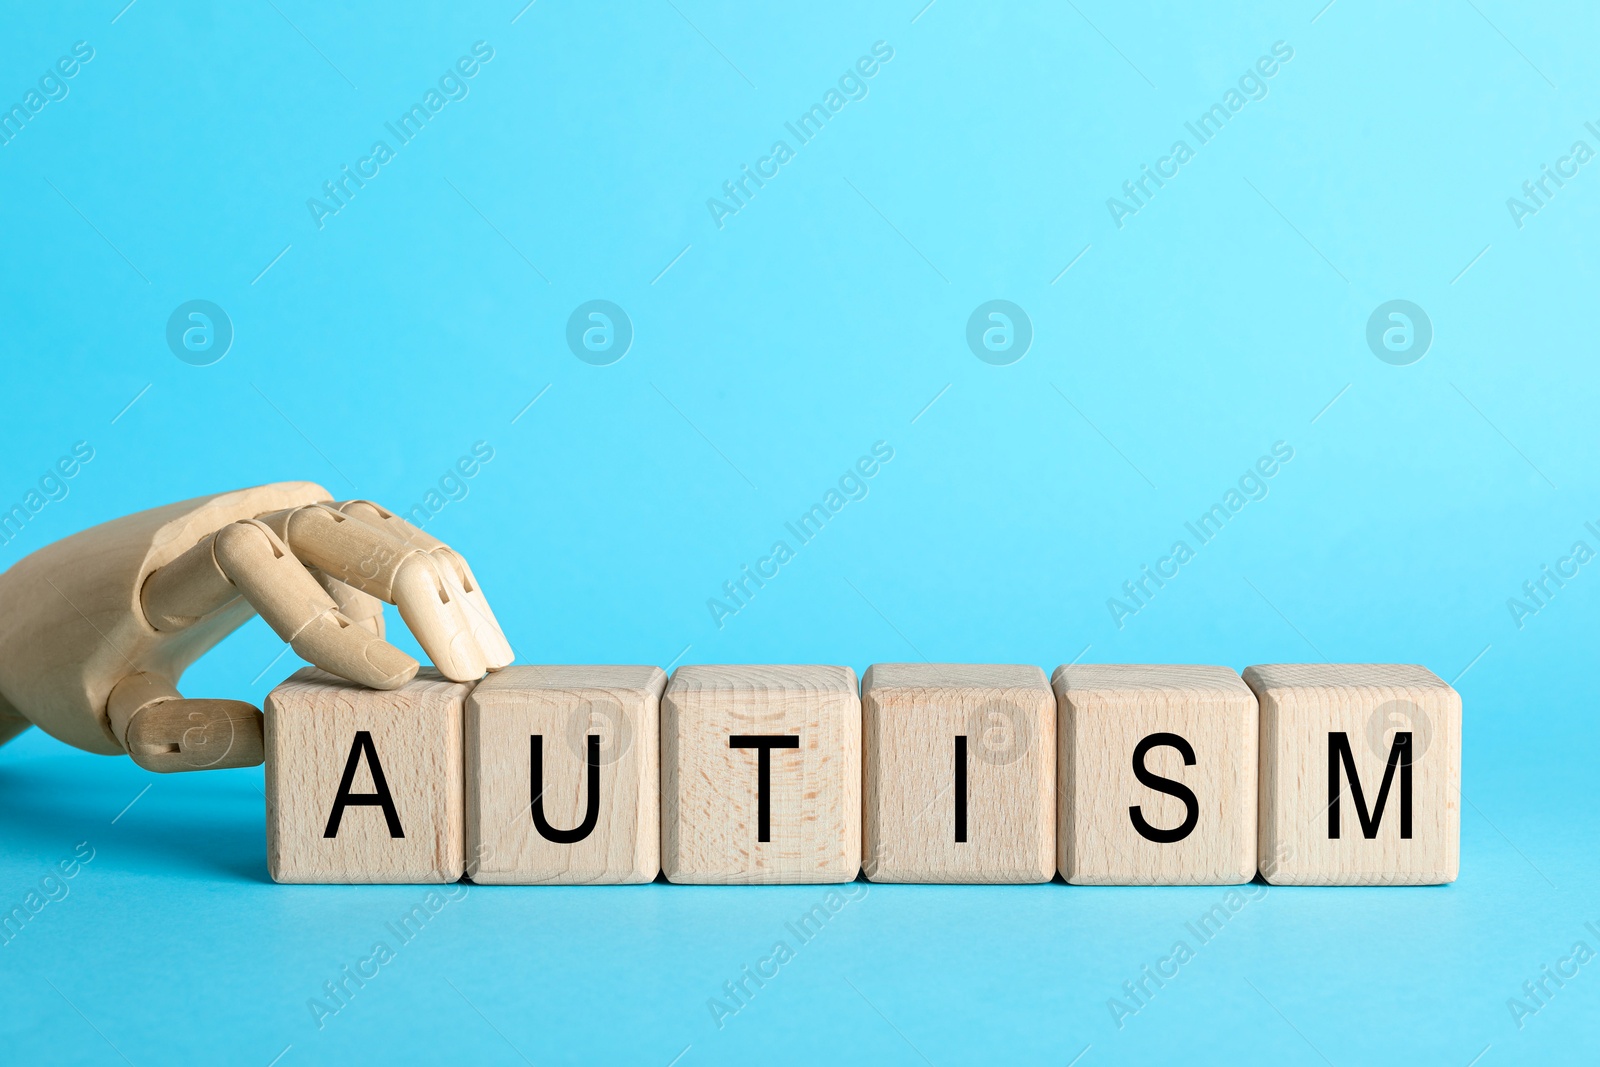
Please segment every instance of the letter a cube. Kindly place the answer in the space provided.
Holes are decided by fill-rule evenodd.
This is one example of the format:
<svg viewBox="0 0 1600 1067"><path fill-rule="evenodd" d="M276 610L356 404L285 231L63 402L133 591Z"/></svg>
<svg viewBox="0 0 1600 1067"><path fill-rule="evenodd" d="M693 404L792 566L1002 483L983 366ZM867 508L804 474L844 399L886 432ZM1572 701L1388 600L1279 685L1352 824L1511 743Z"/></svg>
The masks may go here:
<svg viewBox="0 0 1600 1067"><path fill-rule="evenodd" d="M866 671L863 688L865 782L863 834L864 866L869 879L880 882L1024 883L1049 881L1055 873L1056 705L1044 673L1036 666L930 664L875 664Z"/></svg>
<svg viewBox="0 0 1600 1067"><path fill-rule="evenodd" d="M831 666L683 666L672 676L661 703L662 867L673 882L705 884L829 883L854 880L860 868L861 798L861 713L856 676L850 668Z"/></svg>
<svg viewBox="0 0 1600 1067"><path fill-rule="evenodd" d="M473 881L482 884L533 884L640 883L654 880L660 865L658 702L667 677L655 666L510 666L481 681L468 699L466 716L467 870Z"/></svg>
<svg viewBox="0 0 1600 1067"><path fill-rule="evenodd" d="M314 668L304 668L274 689L265 701L265 730L268 869L274 881L293 883L450 883L462 877L464 856L462 715L470 685L446 681L430 667L398 690L370 690Z"/></svg>
<svg viewBox="0 0 1600 1067"><path fill-rule="evenodd" d="M1052 680L1059 701L1060 763L1058 838L1060 872L1069 883L1142 885L1241 884L1256 874L1258 706L1255 696L1233 669L1215 666L1071 665L1058 668Z"/></svg>
<svg viewBox="0 0 1600 1067"><path fill-rule="evenodd" d="M1254 665L1243 676L1260 699L1261 777L1259 858L1261 874L1274 884L1347 885L1443 884L1457 878L1459 860L1461 703L1459 694L1427 669L1409 665Z"/></svg>

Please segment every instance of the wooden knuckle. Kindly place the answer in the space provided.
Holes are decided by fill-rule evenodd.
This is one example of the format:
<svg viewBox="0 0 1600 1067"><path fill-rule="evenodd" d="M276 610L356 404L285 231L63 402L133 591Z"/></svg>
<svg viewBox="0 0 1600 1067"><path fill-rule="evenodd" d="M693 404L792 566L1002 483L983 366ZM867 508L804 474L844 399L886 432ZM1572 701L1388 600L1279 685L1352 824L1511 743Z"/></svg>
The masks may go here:
<svg viewBox="0 0 1600 1067"><path fill-rule="evenodd" d="M213 540L213 554L219 570L237 584L236 575L239 567L271 562L288 554L287 547L282 539L267 522L255 519L245 519L230 524L217 531Z"/></svg>
<svg viewBox="0 0 1600 1067"><path fill-rule="evenodd" d="M368 499L351 499L335 505L338 511L349 517L380 524L394 517L393 513L376 502Z"/></svg>

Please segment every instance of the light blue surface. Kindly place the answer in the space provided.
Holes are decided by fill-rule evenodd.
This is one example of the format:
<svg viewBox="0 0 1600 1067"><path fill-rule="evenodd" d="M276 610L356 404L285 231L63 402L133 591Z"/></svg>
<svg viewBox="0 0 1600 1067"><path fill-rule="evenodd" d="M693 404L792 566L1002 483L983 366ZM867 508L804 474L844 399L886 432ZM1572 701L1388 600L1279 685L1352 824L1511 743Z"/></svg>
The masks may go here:
<svg viewBox="0 0 1600 1067"><path fill-rule="evenodd" d="M826 893L821 888L457 888L455 899L320 1031L306 1004L426 894L421 888L278 887L266 881L260 770L157 778L31 734L0 753L0 903L9 909L84 841L94 857L0 953L0 1045L8 1062L271 1063L434 1062L1029 1062L1514 1063L1593 1053L1600 1020L1600 962L1590 962L1519 1028L1506 1003L1600 927L1594 668L1600 581L1593 563L1518 621L1506 603L1600 524L1594 321L1600 162L1590 161L1519 225L1506 202L1580 141L1600 150L1596 17L1584 4L1277 5L805 4L781 11L703 1L449 5L451 14L275 0L184 10L163 0L10 10L0 33L0 103L10 106L81 40L94 54L0 150L0 502L9 509L78 440L95 458L0 551L0 566L75 530L131 511L223 488L298 477L409 510L479 441L495 456L427 526L469 555L524 662L1068 662L1407 661L1456 681L1466 703L1461 879L1444 889L1265 889L1121 1030L1106 1004L1225 890L849 886L856 897L721 1030L706 1005ZM717 626L707 604L879 440L895 457L749 604ZM1280 440L1295 454L1209 544L1120 629L1107 605ZM255 620L189 673L186 692L257 700L298 662ZM1368 316L1397 298L1423 307L1434 336L1421 361L1395 366L1367 347ZM591 299L623 307L634 333L621 360L579 359L567 345L568 317ZM968 349L968 316L991 299L1026 309L1032 347L1007 366ZM168 317L192 299L224 308L234 335L221 360L168 349ZM808 144L785 130L881 40L894 53ZM481 40L494 51L409 144L385 130ZM1184 129L1282 41L1294 52L1206 145ZM395 153L320 230L306 202L382 137ZM720 229L706 203L781 138L794 156ZM1106 202L1183 138L1194 155L1119 228Z"/></svg>

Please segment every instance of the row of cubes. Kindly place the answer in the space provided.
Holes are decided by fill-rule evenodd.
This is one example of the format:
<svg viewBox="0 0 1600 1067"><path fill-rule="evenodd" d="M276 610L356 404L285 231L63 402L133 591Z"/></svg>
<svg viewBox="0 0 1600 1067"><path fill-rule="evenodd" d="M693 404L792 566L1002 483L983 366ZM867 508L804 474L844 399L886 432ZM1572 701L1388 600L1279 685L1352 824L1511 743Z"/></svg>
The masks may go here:
<svg viewBox="0 0 1600 1067"><path fill-rule="evenodd" d="M840 666L683 666L670 677L649 666L511 666L474 685L450 682L427 670L399 691L370 691L309 667L279 685L265 702L269 871L277 882L378 883L581 884L625 883L766 884L848 882L1029 883L1160 885L1245 883L1259 875L1274 884L1404 885L1452 882L1458 872L1461 703L1457 692L1423 667L1403 665L1273 665L1248 667L1065 665L1048 679L1033 665L874 664L862 679Z"/></svg>

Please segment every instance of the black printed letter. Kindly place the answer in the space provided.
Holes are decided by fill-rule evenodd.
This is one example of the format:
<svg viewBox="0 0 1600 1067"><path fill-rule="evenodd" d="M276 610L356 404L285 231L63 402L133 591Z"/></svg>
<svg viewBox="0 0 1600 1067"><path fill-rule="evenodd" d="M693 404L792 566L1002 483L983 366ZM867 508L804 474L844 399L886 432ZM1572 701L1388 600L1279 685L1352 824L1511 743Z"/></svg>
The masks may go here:
<svg viewBox="0 0 1600 1067"><path fill-rule="evenodd" d="M968 839L967 832L968 791L967 786L967 737L959 734L955 739L954 780L955 806L955 843L966 843Z"/></svg>
<svg viewBox="0 0 1600 1067"><path fill-rule="evenodd" d="M1185 785L1150 772L1144 765L1146 754L1153 747L1172 747L1180 753L1185 766L1194 766L1196 759L1192 747L1182 736L1172 733L1161 732L1146 736L1137 745L1131 758L1135 776L1140 783L1150 789L1176 797L1184 803L1186 812L1183 822L1176 829L1166 830L1153 827L1144 819L1139 805L1130 806L1129 814L1136 831L1147 840L1158 843L1173 843L1183 840L1192 833L1198 822L1198 802L1194 793Z"/></svg>
<svg viewBox="0 0 1600 1067"><path fill-rule="evenodd" d="M324 834L324 838L336 838L346 806L381 806L391 838L404 838L404 833L371 736L370 731L357 731L348 758ZM351 790L356 772L364 752L376 792L364 794L352 794Z"/></svg>
<svg viewBox="0 0 1600 1067"><path fill-rule="evenodd" d="M587 763L586 808L584 818L576 829L565 831L554 829L546 820L543 807L543 775L542 735L530 735L531 755L530 765L531 813L536 829L546 839L554 843L569 844L580 842L590 835L597 824L600 787L600 737L592 734L587 736Z"/></svg>
<svg viewBox="0 0 1600 1067"><path fill-rule="evenodd" d="M771 750L775 748L799 749L799 737L794 735L730 735L730 749L754 748L758 750L758 842L770 842L771 801L770 796L771 768Z"/></svg>
<svg viewBox="0 0 1600 1067"><path fill-rule="evenodd" d="M1375 839L1396 769L1400 771L1400 838L1412 839L1412 732L1399 730L1394 736L1385 771L1373 809L1369 816L1346 732L1329 732L1328 737L1328 836L1330 840L1340 838L1340 774L1341 762L1350 782L1350 789L1364 838Z"/></svg>

